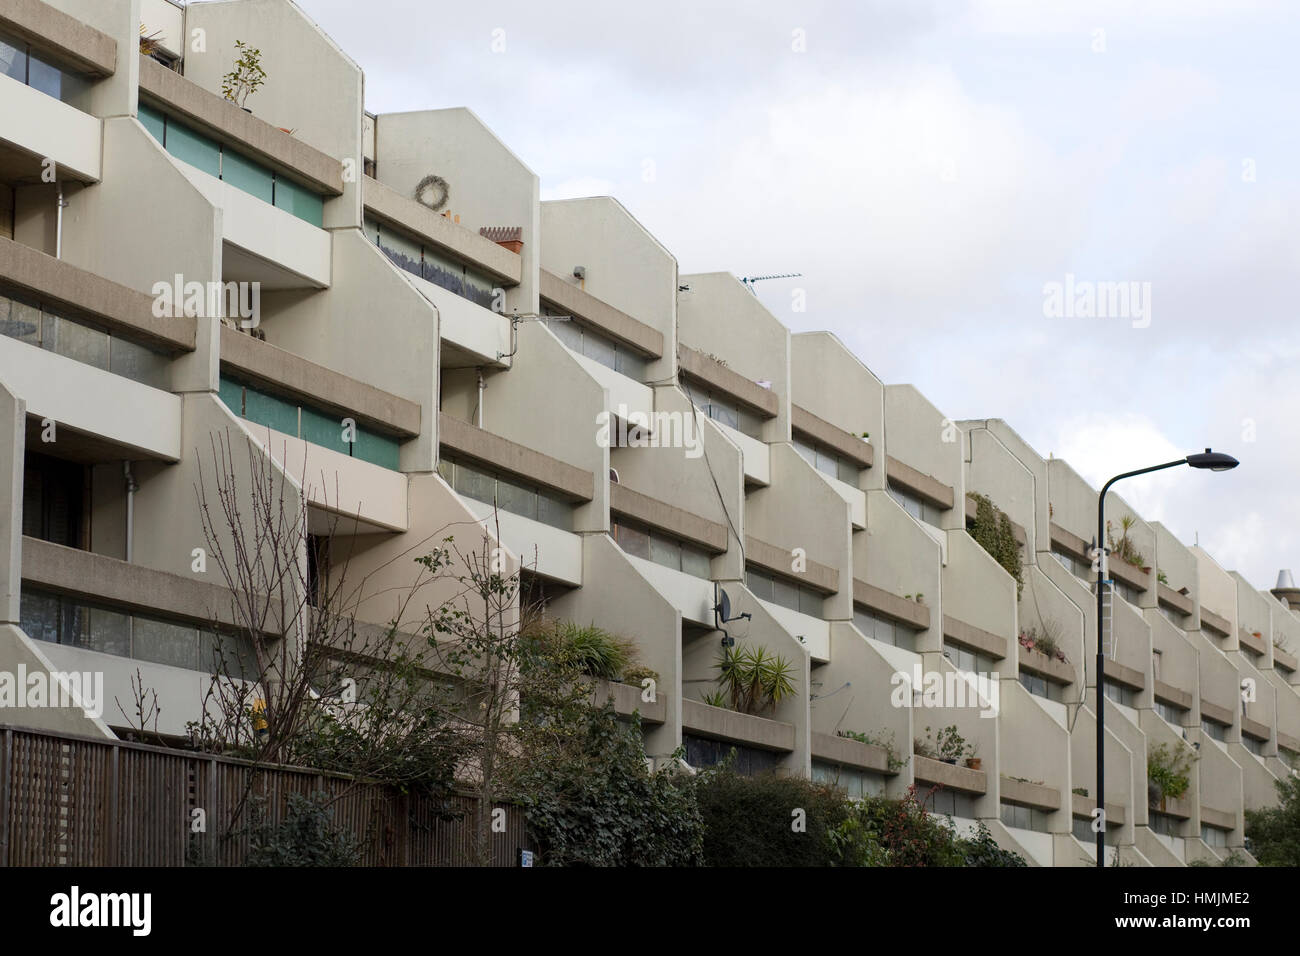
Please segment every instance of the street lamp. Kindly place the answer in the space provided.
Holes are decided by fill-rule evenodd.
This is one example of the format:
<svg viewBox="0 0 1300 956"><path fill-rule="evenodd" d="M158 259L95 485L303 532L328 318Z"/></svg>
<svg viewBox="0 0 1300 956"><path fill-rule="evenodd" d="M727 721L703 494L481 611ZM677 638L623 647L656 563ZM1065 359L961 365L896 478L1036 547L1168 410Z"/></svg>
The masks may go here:
<svg viewBox="0 0 1300 956"><path fill-rule="evenodd" d="M1105 811L1104 806L1104 698L1103 605L1103 590L1108 570L1107 551L1104 543L1105 526L1104 511L1106 494L1112 485L1123 479L1187 464L1194 468L1225 471L1236 467L1239 463L1234 457L1206 448L1204 453L1191 454L1182 459L1124 473L1113 477L1104 484L1098 496L1098 525L1096 541L1096 638L1096 778L1098 819L1100 826L1096 834L1097 868L1104 868Z"/></svg>

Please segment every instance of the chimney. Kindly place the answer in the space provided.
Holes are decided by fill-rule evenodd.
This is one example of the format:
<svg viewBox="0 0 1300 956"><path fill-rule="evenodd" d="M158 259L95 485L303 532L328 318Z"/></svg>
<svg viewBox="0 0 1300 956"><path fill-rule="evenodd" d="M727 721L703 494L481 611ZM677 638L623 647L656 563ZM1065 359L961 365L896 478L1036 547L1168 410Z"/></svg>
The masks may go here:
<svg viewBox="0 0 1300 956"><path fill-rule="evenodd" d="M479 231L482 236L500 245L517 254L521 254L523 245L522 238L522 226L491 226L489 227L481 227Z"/></svg>
<svg viewBox="0 0 1300 956"><path fill-rule="evenodd" d="M1285 607L1300 610L1300 590L1296 587L1291 570L1284 569L1279 572L1276 586L1271 592Z"/></svg>

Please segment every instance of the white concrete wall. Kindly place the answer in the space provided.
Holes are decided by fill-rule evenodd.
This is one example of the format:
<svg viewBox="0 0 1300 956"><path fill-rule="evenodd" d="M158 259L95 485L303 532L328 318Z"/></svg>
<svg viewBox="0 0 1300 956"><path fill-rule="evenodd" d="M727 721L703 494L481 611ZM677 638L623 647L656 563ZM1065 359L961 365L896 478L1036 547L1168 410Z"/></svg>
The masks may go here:
<svg viewBox="0 0 1300 956"><path fill-rule="evenodd" d="M185 30L203 29L206 35L206 52L186 51L185 78L220 96L223 76L232 69L237 55L235 43L238 39L260 50L267 81L244 103L259 118L279 128L292 129L295 137L345 164L343 196L325 202L324 221L326 228L358 227L361 223L362 193L361 129L363 106L363 76L359 67L293 3L282 0L225 0L190 4L186 8Z"/></svg>
<svg viewBox="0 0 1300 956"><path fill-rule="evenodd" d="M541 240L540 266L663 334L665 355L647 368L647 381L669 379L676 371L675 343L677 260L635 218L618 200L608 196L543 202L540 208ZM572 277L575 266L585 266L586 278L580 281Z"/></svg>
<svg viewBox="0 0 1300 956"><path fill-rule="evenodd" d="M443 210L459 217L459 224L475 234L484 226L522 226L522 280L518 286L506 290L505 311L531 315L539 310L538 269L540 246L539 182L537 176L469 109L455 108L379 115L376 120L376 178L405 197L413 199L417 184L428 174L440 175L448 182L451 194Z"/></svg>

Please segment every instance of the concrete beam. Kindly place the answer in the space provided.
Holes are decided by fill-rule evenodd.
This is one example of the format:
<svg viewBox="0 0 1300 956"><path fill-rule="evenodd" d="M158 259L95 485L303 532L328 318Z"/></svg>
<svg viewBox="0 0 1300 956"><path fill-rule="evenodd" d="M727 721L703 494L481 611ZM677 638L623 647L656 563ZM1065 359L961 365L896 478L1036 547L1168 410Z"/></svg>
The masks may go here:
<svg viewBox="0 0 1300 956"><path fill-rule="evenodd" d="M1184 710L1191 710L1193 702L1193 696L1191 692L1179 689L1157 678L1154 682L1153 693L1156 699Z"/></svg>
<svg viewBox="0 0 1300 956"><path fill-rule="evenodd" d="M714 552L721 553L727 549L728 534L726 526L683 510L620 484L610 484L610 511L663 530L681 538L697 543Z"/></svg>
<svg viewBox="0 0 1300 956"><path fill-rule="evenodd" d="M125 610L179 617L199 625L215 622L234 627L244 623L234 615L232 608L234 597L227 589L185 576L160 571L113 558L24 536L21 541L23 582L83 599L103 601ZM278 634L279 628L274 620L268 620L268 627Z"/></svg>
<svg viewBox="0 0 1300 956"><path fill-rule="evenodd" d="M593 296L573 283L543 269L540 273L540 296L564 311L638 350L645 356L661 359L664 349L664 336L657 330Z"/></svg>
<svg viewBox="0 0 1300 956"><path fill-rule="evenodd" d="M196 319L188 316L154 316L152 297L51 256L24 244L0 236L0 281L34 297L55 310L64 311L72 318L86 318L145 344L170 352L193 351L196 345Z"/></svg>
<svg viewBox="0 0 1300 956"><path fill-rule="evenodd" d="M863 606L876 613L919 630L927 630L930 625L930 610L927 606L891 593L859 579L853 580L853 598L855 603Z"/></svg>
<svg viewBox="0 0 1300 956"><path fill-rule="evenodd" d="M212 93L148 57L140 56L140 89L222 141L232 142L257 158L288 171L312 186L331 196L341 195L343 191L343 167L340 161L312 147L248 112L222 97Z"/></svg>
<svg viewBox="0 0 1300 956"><path fill-rule="evenodd" d="M100 77L112 75L116 71L117 43L112 37L55 8L42 0L7 0L0 9L0 28L54 54L76 70Z"/></svg>
<svg viewBox="0 0 1300 956"><path fill-rule="evenodd" d="M406 196L366 175L363 179L363 200L366 209L377 217L431 242L453 257L485 272L508 285L519 285L522 275L522 259L520 255L432 210L413 199Z"/></svg>
<svg viewBox="0 0 1300 956"><path fill-rule="evenodd" d="M776 573L785 578L796 580L828 593L837 593L839 589L839 570L806 558L806 570L801 573L791 571L792 555L791 551L746 535L745 540L745 556L747 560L759 566Z"/></svg>
<svg viewBox="0 0 1300 956"><path fill-rule="evenodd" d="M851 738L816 732L812 732L811 737L812 754L815 759L894 776L900 771L889 769L889 755L885 748L875 745L865 744Z"/></svg>
<svg viewBox="0 0 1300 956"><path fill-rule="evenodd" d="M691 699L682 699L682 727L700 736L737 743L761 749L782 752L793 752L796 742L796 730L793 724L758 717L708 705Z"/></svg>
<svg viewBox="0 0 1300 956"><path fill-rule="evenodd" d="M1055 811L1061 808L1061 795L1059 789L1045 785L1015 779L1001 774L1000 779L1000 799L1049 811Z"/></svg>
<svg viewBox="0 0 1300 956"><path fill-rule="evenodd" d="M529 479L576 500L591 501L594 495L594 479L591 473L499 436L444 413L439 413L439 436L440 444L466 457Z"/></svg>
<svg viewBox="0 0 1300 956"><path fill-rule="evenodd" d="M421 405L302 358L295 354L222 324L220 338L220 362L251 380L288 391L314 405L355 418L360 422L387 432L413 437L421 432Z"/></svg>
<svg viewBox="0 0 1300 956"><path fill-rule="evenodd" d="M770 418L777 416L779 404L776 394L728 368L716 359L678 343L678 362L680 372L710 387L725 393L755 411Z"/></svg>
<svg viewBox="0 0 1300 956"><path fill-rule="evenodd" d="M1007 643L1006 638L945 614L942 619L944 636L973 650L979 651L1000 660L1007 656Z"/></svg>
<svg viewBox="0 0 1300 956"><path fill-rule="evenodd" d="M816 415L797 405L792 405L792 429L848 458L866 468L872 467L874 460L874 449L870 443L828 422Z"/></svg>
<svg viewBox="0 0 1300 956"><path fill-rule="evenodd" d="M985 771L972 769L915 754L912 757L915 781L938 785L969 793L985 794L987 790L987 779Z"/></svg>
<svg viewBox="0 0 1300 956"><path fill-rule="evenodd" d="M955 503L955 493L953 487L915 469L892 456L887 456L886 474L889 482L943 509L951 509Z"/></svg>

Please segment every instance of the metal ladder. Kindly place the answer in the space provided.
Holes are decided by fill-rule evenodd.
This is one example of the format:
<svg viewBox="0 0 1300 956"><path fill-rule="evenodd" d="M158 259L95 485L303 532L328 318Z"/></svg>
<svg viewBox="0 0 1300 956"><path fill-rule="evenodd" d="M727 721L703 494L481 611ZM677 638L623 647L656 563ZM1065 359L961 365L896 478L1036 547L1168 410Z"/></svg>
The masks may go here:
<svg viewBox="0 0 1300 956"><path fill-rule="evenodd" d="M1105 578L1101 583L1102 591L1102 622L1103 644L1102 651L1113 662L1116 658L1117 642L1114 635L1114 617L1115 583L1112 578Z"/></svg>

